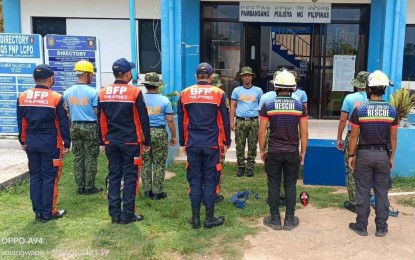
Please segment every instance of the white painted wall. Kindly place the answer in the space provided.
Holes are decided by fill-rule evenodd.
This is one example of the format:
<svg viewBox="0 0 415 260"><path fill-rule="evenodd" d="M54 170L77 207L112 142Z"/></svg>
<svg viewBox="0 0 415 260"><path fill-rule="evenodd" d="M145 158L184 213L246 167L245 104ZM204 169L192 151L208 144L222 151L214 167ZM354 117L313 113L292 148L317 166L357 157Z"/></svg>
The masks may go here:
<svg viewBox="0 0 415 260"><path fill-rule="evenodd" d="M129 18L129 1L125 0L21 0L21 19L22 33L32 33L31 17L35 16L44 17L92 18ZM136 18L141 19L160 19L161 15L160 5L161 0L135 0L136 6Z"/></svg>
<svg viewBox="0 0 415 260"><path fill-rule="evenodd" d="M129 28L129 20L96 19L67 19L66 23L67 25L67 35L78 35L76 36L90 35L97 36L100 42L101 72L101 81L102 85L106 85L112 83L114 79L112 72L112 65L115 60L123 57L130 61L131 61L131 43L129 37L130 33Z"/></svg>
<svg viewBox="0 0 415 260"><path fill-rule="evenodd" d="M407 0L407 24L415 24L415 0Z"/></svg>

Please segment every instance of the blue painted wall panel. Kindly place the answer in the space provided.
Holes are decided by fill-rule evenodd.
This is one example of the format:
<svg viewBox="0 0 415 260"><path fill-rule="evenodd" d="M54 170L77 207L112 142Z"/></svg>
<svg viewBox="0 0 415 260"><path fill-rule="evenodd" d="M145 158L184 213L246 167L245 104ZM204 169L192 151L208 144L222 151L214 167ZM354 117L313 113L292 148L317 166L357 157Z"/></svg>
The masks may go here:
<svg viewBox="0 0 415 260"><path fill-rule="evenodd" d="M20 9L20 0L3 0L4 21L5 33L21 33L21 18Z"/></svg>
<svg viewBox="0 0 415 260"><path fill-rule="evenodd" d="M415 138L415 128L398 128L398 143L394 161L395 165L392 171L392 175L397 176L406 177L415 176L415 146L414 142Z"/></svg>

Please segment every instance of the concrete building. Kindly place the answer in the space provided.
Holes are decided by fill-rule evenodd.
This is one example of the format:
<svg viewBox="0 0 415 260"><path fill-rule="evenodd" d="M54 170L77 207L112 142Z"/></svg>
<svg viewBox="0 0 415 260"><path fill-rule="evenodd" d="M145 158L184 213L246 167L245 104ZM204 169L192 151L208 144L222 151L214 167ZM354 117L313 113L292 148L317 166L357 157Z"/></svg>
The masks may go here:
<svg viewBox="0 0 415 260"><path fill-rule="evenodd" d="M325 0L261 1L146 0L115 1L103 0L71 0L3 0L5 15L5 32L45 34L90 35L99 37L101 52L101 83L106 84L112 82L111 63L119 57L133 58L131 46L136 43L138 72L141 76L150 71L161 73L167 84L167 92L178 91L194 83L194 68L201 61L210 62L219 74L227 92L231 93L237 71L243 66L252 66L257 75L255 84L260 85L268 80L274 71L282 67L295 69L301 77L301 87L308 93L310 117L337 120L344 96L354 90L347 82L351 76L359 71L380 69L387 73L396 86L389 89L389 93L409 83L415 76L415 0ZM132 42L130 35L130 7L135 5L134 18L136 29ZM415 81L410 86L415 89Z"/></svg>

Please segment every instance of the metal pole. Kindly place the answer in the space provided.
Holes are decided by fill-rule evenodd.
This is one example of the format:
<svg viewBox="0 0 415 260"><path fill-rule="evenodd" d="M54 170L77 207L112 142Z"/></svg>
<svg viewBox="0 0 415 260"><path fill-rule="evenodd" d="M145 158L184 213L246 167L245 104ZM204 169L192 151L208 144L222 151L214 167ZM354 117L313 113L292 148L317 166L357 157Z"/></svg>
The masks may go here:
<svg viewBox="0 0 415 260"><path fill-rule="evenodd" d="M130 30L131 44L131 48L132 62L136 63L136 68L132 70L132 78L133 76L132 83L136 86L138 81L138 76L137 72L139 68L139 66L137 56L137 44L136 31L135 10L135 0L130 0L129 2L130 16Z"/></svg>

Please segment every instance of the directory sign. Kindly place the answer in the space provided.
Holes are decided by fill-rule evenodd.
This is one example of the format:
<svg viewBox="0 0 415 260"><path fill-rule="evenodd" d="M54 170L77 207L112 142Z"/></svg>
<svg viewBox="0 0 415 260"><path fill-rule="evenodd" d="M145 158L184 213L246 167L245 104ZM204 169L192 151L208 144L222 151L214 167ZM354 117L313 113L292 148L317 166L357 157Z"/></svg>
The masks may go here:
<svg viewBox="0 0 415 260"><path fill-rule="evenodd" d="M45 51L45 59L47 64L52 68L55 73L55 84L51 89L61 94L68 88L77 83L78 78L74 69L76 63L81 60L89 60L94 66L96 74L90 86L99 89L100 85L99 46L97 37L93 36L80 36L58 35L46 35L44 39Z"/></svg>
<svg viewBox="0 0 415 260"><path fill-rule="evenodd" d="M16 109L17 99L19 94L34 87L34 82L32 77L33 71L37 65L43 63L43 49L40 35L34 35L1 33L0 36L0 135L13 135L18 133L17 122L16 115L17 117Z"/></svg>

